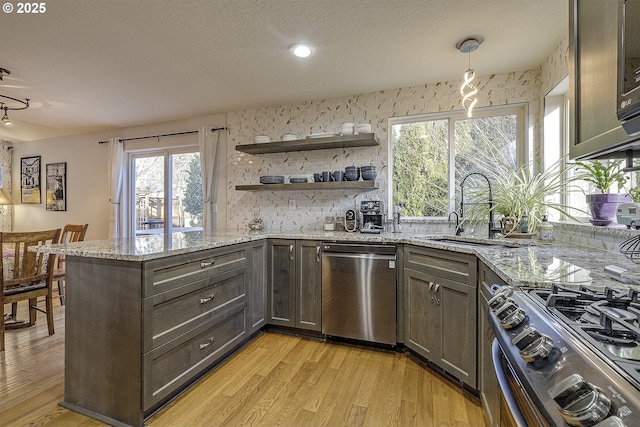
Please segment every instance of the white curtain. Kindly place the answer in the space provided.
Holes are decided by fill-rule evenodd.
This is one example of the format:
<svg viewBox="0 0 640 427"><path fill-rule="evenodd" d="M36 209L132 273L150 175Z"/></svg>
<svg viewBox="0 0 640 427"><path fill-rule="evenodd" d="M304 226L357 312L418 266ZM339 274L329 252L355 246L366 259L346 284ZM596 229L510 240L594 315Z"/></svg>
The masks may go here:
<svg viewBox="0 0 640 427"><path fill-rule="evenodd" d="M218 183L220 179L219 154L219 147L220 131L212 132L210 128L205 127L201 127L198 132L201 163L203 198L204 207L203 220L203 228L205 232L215 232L217 225L217 211Z"/></svg>
<svg viewBox="0 0 640 427"><path fill-rule="evenodd" d="M110 138L108 142L108 172L109 194L109 202L111 205L110 214L109 233L112 238L119 238L126 237L127 233L126 222L127 217L123 200L123 186L125 166L123 143L117 138Z"/></svg>

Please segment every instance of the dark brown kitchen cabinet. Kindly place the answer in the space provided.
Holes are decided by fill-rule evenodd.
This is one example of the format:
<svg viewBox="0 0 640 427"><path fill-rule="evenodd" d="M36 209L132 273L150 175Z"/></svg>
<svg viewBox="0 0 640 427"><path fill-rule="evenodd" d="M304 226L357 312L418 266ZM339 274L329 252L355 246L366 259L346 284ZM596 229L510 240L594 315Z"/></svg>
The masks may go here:
<svg viewBox="0 0 640 427"><path fill-rule="evenodd" d="M266 241L262 240L251 244L249 251L249 270L250 274L248 302L248 333L250 334L258 330L266 324L267 318L267 248Z"/></svg>
<svg viewBox="0 0 640 427"><path fill-rule="evenodd" d="M223 358L234 351L249 337L248 292L258 293L258 287L250 283L249 261L253 248L246 243L225 247L182 254L146 261L133 261L67 256L67 297L65 309L65 370L64 399L61 406L114 425L143 426L143 420L193 382Z"/></svg>
<svg viewBox="0 0 640 427"><path fill-rule="evenodd" d="M320 253L321 243L317 241L272 239L269 243L269 269L268 290L269 324L315 331L321 331L321 262Z"/></svg>
<svg viewBox="0 0 640 427"><path fill-rule="evenodd" d="M500 408L501 394L498 381L493 363L492 354L492 345L495 335L490 324L488 314L488 301L492 295L489 290L492 284L505 285L507 284L501 279L487 266L484 263L480 262L478 267L479 271L478 278L479 293L478 304L478 388L484 409L485 421L486 425L490 427L497 427L501 426L500 419Z"/></svg>
<svg viewBox="0 0 640 427"><path fill-rule="evenodd" d="M408 347L429 360L454 377L474 388L477 384L476 371L476 338L477 264L476 257L472 255L427 248L405 245L404 253L405 329L404 343Z"/></svg>
<svg viewBox="0 0 640 427"><path fill-rule="evenodd" d="M618 0L571 0L569 8L569 66L570 88L570 158L591 158L605 155L610 152L622 149L632 141L636 140L637 136L630 137L623 129L617 117L617 79L618 13Z"/></svg>

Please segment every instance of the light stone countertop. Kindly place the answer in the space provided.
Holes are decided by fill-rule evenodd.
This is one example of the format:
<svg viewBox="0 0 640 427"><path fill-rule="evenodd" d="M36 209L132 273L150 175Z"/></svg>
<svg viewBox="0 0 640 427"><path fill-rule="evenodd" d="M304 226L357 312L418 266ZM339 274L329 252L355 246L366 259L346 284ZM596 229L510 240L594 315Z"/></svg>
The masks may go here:
<svg viewBox="0 0 640 427"><path fill-rule="evenodd" d="M346 242L376 244L406 244L465 253L476 255L510 285L525 287L548 287L552 282L571 287L586 285L598 287L607 286L624 289L630 286L640 287L640 267L619 253L560 243L543 244L515 239L504 239L504 243L515 247L496 245L470 245L463 241L440 241L431 239L451 238L467 240L459 237L432 234L394 233L368 234L340 232L308 231L276 232L224 231L209 235L197 231L173 233L168 240L163 234L139 236L131 239L97 240L38 247L38 252L75 256L141 262L175 255L271 238L317 240L331 242ZM622 276L631 284L626 284L613 280L605 275L603 268L608 265L615 265L627 270ZM482 243L487 239L467 239Z"/></svg>

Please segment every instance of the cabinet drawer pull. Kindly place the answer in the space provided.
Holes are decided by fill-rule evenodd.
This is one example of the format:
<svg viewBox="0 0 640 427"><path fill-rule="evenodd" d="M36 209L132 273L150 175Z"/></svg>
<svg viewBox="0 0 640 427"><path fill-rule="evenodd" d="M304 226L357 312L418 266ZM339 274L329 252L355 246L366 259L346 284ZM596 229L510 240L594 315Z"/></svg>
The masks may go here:
<svg viewBox="0 0 640 427"><path fill-rule="evenodd" d="M432 293L433 286L433 282L429 281L429 294L431 302L434 302L433 291Z"/></svg>
<svg viewBox="0 0 640 427"><path fill-rule="evenodd" d="M214 265L215 261L210 261L208 262L201 262L200 264L200 268L206 268Z"/></svg>
<svg viewBox="0 0 640 427"><path fill-rule="evenodd" d="M437 284L436 283L434 291L435 299L436 304L440 305L440 297L439 299L438 294L440 286L441 285Z"/></svg>
<svg viewBox="0 0 640 427"><path fill-rule="evenodd" d="M320 245L316 246L316 261L319 262L321 261L320 254L320 246L318 246Z"/></svg>
<svg viewBox="0 0 640 427"><path fill-rule="evenodd" d="M200 350L202 350L206 348L211 345L214 341L214 337L210 337L208 341L199 345Z"/></svg>
<svg viewBox="0 0 640 427"><path fill-rule="evenodd" d="M215 295L213 294L209 296L204 298L200 298L200 304L203 304L208 302L214 299Z"/></svg>
<svg viewBox="0 0 640 427"><path fill-rule="evenodd" d="M293 261L294 259L294 245L289 245L289 252L290 260Z"/></svg>

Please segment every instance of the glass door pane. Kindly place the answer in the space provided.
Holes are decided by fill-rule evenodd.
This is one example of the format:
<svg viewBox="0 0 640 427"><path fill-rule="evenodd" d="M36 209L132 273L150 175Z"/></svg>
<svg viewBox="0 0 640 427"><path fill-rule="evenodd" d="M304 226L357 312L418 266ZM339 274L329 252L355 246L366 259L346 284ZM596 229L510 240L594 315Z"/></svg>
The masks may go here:
<svg viewBox="0 0 640 427"><path fill-rule="evenodd" d="M197 152L193 153L181 153L171 155L172 185L172 217L171 226L174 231L186 231L201 230L202 226L203 204L200 153Z"/></svg>
<svg viewBox="0 0 640 427"><path fill-rule="evenodd" d="M135 182L135 235L150 234L164 233L165 204L165 161L164 163L165 156L138 157L134 158Z"/></svg>

